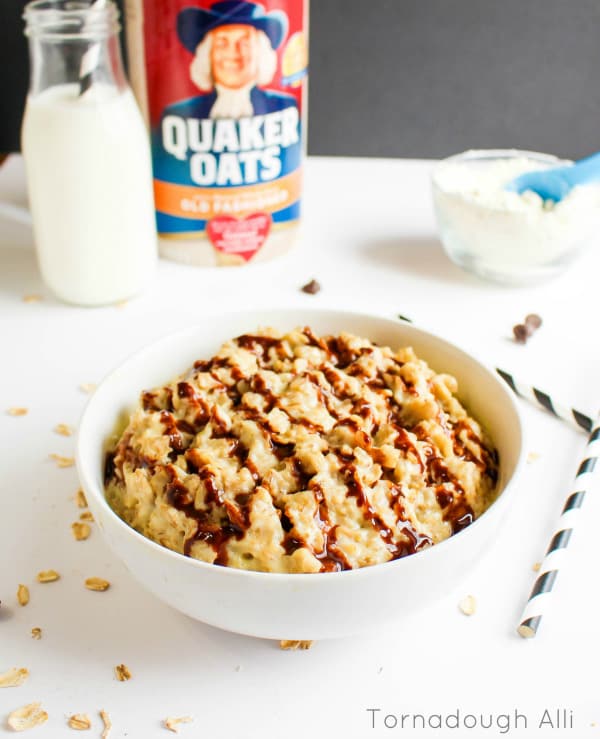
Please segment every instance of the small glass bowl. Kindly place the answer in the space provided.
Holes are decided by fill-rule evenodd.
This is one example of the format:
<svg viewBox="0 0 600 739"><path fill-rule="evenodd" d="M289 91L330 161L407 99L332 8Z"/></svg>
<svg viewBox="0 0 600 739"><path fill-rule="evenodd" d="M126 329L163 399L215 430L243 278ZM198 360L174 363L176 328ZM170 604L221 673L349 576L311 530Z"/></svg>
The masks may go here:
<svg viewBox="0 0 600 739"><path fill-rule="evenodd" d="M442 160L432 172L433 199L440 239L447 254L453 262L468 271L488 280L510 285L530 284L548 279L562 272L590 241L600 224L600 186L594 185L579 187L559 203L545 202L536 194L529 192L519 195L504 190L504 184L522 172L565 165L571 163L546 154L516 150L470 150ZM524 160L520 171L514 171L514 160Z"/></svg>

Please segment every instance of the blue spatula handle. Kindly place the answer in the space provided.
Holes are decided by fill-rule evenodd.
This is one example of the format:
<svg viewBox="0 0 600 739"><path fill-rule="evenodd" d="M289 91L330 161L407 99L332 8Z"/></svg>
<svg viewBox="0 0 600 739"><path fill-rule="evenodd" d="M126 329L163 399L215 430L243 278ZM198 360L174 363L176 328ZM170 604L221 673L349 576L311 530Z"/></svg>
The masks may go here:
<svg viewBox="0 0 600 739"><path fill-rule="evenodd" d="M557 202L561 200L577 185L600 181L600 152L570 165L526 173L516 178L506 185L505 189L519 193L529 190L535 192L545 200L549 199Z"/></svg>

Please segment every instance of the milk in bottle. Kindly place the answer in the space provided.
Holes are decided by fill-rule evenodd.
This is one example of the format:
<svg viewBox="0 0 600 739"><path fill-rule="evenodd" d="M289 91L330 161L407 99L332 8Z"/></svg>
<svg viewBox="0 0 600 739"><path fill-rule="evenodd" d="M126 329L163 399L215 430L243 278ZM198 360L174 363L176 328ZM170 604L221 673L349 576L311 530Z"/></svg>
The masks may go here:
<svg viewBox="0 0 600 739"><path fill-rule="evenodd" d="M87 5L42 1L28 4L25 10L32 60L32 79L22 127L22 143L39 265L44 280L54 293L64 301L84 305L97 305L123 300L140 292L152 277L157 257L153 207L151 166L146 128L132 93L123 76L117 40L117 10L110 2L98 11ZM98 61L85 83L80 77L82 56L96 44Z"/></svg>

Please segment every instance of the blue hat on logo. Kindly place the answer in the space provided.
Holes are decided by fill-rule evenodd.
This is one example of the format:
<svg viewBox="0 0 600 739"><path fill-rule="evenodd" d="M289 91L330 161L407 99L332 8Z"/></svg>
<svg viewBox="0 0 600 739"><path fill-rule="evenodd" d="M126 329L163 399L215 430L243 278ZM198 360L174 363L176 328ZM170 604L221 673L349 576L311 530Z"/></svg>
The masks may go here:
<svg viewBox="0 0 600 739"><path fill-rule="evenodd" d="M283 11L276 10L266 13L262 5L244 0L221 0L212 5L210 9L192 8L184 8L177 16L177 30L180 40L187 49L194 53L199 43L203 40L207 33L221 26L234 24L249 25L265 33L269 39L273 49L277 49L286 35L288 23L287 17Z"/></svg>

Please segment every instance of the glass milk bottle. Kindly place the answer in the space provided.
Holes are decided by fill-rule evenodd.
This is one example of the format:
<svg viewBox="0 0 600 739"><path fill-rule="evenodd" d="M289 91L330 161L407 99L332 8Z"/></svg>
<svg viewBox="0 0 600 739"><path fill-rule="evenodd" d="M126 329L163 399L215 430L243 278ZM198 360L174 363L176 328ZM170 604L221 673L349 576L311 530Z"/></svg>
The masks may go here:
<svg viewBox="0 0 600 739"><path fill-rule="evenodd" d="M25 32L29 39L31 78L22 128L22 143L38 260L43 279L58 298L70 303L92 306L124 300L141 292L154 274L157 257L149 139L144 123L123 71L118 36L120 30L117 7L109 1L37 0L24 7Z"/></svg>

